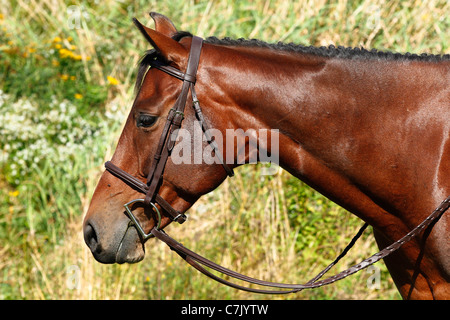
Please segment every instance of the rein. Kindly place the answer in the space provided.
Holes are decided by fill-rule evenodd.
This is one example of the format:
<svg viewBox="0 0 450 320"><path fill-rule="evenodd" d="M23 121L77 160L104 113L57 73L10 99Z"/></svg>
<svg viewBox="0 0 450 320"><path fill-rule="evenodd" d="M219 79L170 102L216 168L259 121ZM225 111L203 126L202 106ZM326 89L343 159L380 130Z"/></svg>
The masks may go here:
<svg viewBox="0 0 450 320"><path fill-rule="evenodd" d="M131 221L144 241L153 236L166 244L192 266L205 275L225 285L238 289L254 293L273 294L283 294L297 292L302 290L320 287L342 279L363 269L386 257L397 250L404 244L414 238L423 230L437 221L450 206L450 196L446 199L424 220L416 227L403 237L360 263L324 280L320 280L324 274L330 270L350 249L368 226L366 222L340 255L328 266L317 275L305 284L288 284L271 282L260 280L243 275L219 265L190 250L172 238L160 229L162 217L156 203L168 213L171 219L181 224L185 222L187 218L184 214L176 210L158 194L163 178L163 172L176 140L176 135L184 117L184 111L189 91L191 92L193 108L198 119L201 123L207 141L212 147L216 156L230 178L234 174L233 170L224 162L217 145L208 133L208 126L203 116L195 90L196 75L199 62L202 44L202 38L193 36L186 72L185 73L156 59L151 61L150 65L170 75L183 81L182 90L173 107L169 112L147 179L146 184L113 164L109 161L105 163L105 169L138 191L145 194L144 198L135 199L125 204L124 206ZM155 225L147 235L132 211L132 205L139 202L143 203L145 210L150 210L155 220ZM258 285L282 290L257 289L238 285L223 279L211 273L204 266L235 279Z"/></svg>

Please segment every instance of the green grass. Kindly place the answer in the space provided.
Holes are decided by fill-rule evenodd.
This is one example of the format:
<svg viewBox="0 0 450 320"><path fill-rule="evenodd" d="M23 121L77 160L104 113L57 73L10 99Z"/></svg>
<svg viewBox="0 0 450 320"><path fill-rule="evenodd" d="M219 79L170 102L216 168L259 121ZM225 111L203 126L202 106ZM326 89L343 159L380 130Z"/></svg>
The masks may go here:
<svg viewBox="0 0 450 320"><path fill-rule="evenodd" d="M161 243L150 240L146 247L147 255L143 262L133 265L102 265L96 262L83 242L81 225L104 161L110 158L131 102L137 61L148 46L133 26L130 18L137 17L141 22L152 25L148 12L155 11L168 15L178 28L202 36L257 38L269 42L285 41L301 44L359 46L402 52L449 53L450 6L447 1L353 1L180 1L103 1L97 5L91 1L41 1L29 2L11 0L0 7L0 215L0 299L355 299L399 299L398 294L383 263L377 263L381 277L381 289L367 289L371 274L364 271L329 286L286 296L261 296L238 291L213 282L185 264ZM249 275L267 280L297 283L306 281L327 265L350 240L362 222L283 171L272 177L263 177L253 165L238 169L236 178L228 180L215 191L203 197L189 212L189 221L181 226L172 225L167 232L188 247L221 264ZM356 263L377 251L371 231L367 232L334 273ZM79 28L70 28L71 12L74 8L82 11Z"/></svg>

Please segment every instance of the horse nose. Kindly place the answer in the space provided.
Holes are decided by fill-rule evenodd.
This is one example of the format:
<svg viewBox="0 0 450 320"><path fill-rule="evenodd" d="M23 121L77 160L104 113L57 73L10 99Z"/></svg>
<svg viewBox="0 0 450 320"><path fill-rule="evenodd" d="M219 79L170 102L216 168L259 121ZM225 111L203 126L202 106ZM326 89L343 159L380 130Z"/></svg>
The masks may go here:
<svg viewBox="0 0 450 320"><path fill-rule="evenodd" d="M98 262L106 264L140 261L143 257L144 250L139 237L135 228L128 229L129 222L128 218L117 225L109 226L110 227L105 226L97 219L91 217L85 221L83 228L84 241L91 251L94 257Z"/></svg>
<svg viewBox="0 0 450 320"><path fill-rule="evenodd" d="M97 234L93 226L88 222L85 226L83 232L84 230L84 239L86 244L90 249L93 253L101 253L98 251L101 251L101 246L100 246L98 241Z"/></svg>
<svg viewBox="0 0 450 320"><path fill-rule="evenodd" d="M115 262L115 255L116 251L114 250L108 249L103 246L101 241L101 237L97 228L97 232L94 222L88 220L85 224L83 232L84 232L84 238L85 242L91 251L93 255L96 260L102 263L106 263L107 264Z"/></svg>

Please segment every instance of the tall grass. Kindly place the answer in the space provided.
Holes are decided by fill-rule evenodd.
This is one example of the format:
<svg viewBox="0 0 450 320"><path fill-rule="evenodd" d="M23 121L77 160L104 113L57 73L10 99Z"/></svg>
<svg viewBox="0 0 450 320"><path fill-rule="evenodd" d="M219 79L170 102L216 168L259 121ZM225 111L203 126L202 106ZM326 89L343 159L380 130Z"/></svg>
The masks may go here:
<svg viewBox="0 0 450 320"><path fill-rule="evenodd" d="M237 291L214 283L186 265L160 242L148 241L145 261L134 265L101 265L94 260L82 238L81 223L104 163L111 156L122 124L131 104L136 61L149 46L133 27L130 19L134 16L148 25L153 25L146 12L157 11L169 16L178 28L202 36L258 38L269 42L283 41L304 44L358 46L403 52L449 53L449 3L445 1L321 1L180 1L76 1L50 0L34 1L10 0L0 6L0 102L2 139L0 145L0 299L364 299L395 299L399 297L383 264L378 262L381 280L379 289L368 289L371 274L364 271L332 285L287 296L260 296ZM216 190L200 199L189 212L189 220L181 226L172 225L168 232L188 247L219 263L249 275L267 280L298 283L306 281L334 258L356 232L360 221L283 171L272 177L260 176L257 167L249 166L238 169L236 178L228 180ZM377 251L371 232L366 232L363 238L335 272ZM73 106L77 112L66 118L63 111ZM74 20L73 11L82 13L79 20Z"/></svg>

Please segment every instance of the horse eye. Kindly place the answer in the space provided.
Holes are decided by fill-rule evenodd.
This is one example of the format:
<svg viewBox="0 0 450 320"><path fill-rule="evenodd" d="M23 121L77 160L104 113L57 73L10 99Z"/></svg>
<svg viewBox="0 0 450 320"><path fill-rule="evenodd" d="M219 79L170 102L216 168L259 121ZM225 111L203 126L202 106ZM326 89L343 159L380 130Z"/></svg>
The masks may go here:
<svg viewBox="0 0 450 320"><path fill-rule="evenodd" d="M136 122L137 127L141 127L148 128L154 125L158 117L146 114L141 114L137 117Z"/></svg>

